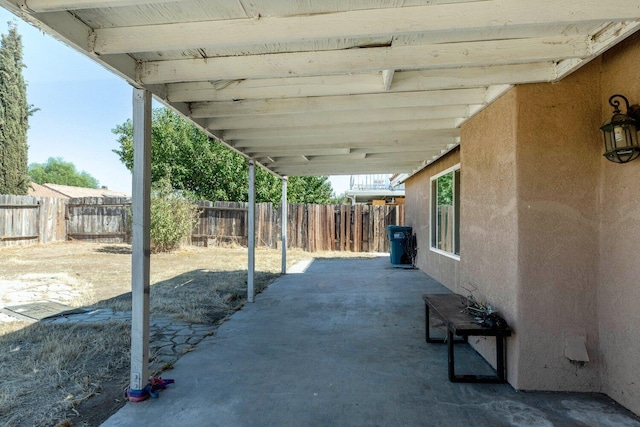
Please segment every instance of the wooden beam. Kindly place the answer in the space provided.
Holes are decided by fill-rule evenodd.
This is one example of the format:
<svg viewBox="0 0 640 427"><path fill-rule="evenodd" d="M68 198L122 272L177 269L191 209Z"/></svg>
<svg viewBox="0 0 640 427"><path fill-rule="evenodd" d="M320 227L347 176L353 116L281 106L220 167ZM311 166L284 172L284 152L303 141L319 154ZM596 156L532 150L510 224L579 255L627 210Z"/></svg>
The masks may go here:
<svg viewBox="0 0 640 427"><path fill-rule="evenodd" d="M313 165L311 164L303 166L279 166L272 168L277 172L283 175L296 176L342 175L380 173L408 173L422 166L423 162L418 160L411 162L377 164L355 163L351 162L350 164L343 163L337 164Z"/></svg>
<svg viewBox="0 0 640 427"><path fill-rule="evenodd" d="M393 78L395 71L394 69L391 69L387 70L382 70L382 77L383 89L386 93L390 90L393 79Z"/></svg>
<svg viewBox="0 0 640 427"><path fill-rule="evenodd" d="M96 8L105 8L146 5L161 3L174 2L178 0L23 0L24 7L35 12L47 12Z"/></svg>
<svg viewBox="0 0 640 427"><path fill-rule="evenodd" d="M172 102L225 101L275 98L309 97L379 93L383 91L380 84L380 73L356 73L340 75L239 80L230 81L221 88L214 82L173 83L166 85L166 97ZM403 92L482 87L494 84L512 84L553 81L557 78L555 63L551 62L532 63L430 70L395 71L392 86L388 92Z"/></svg>
<svg viewBox="0 0 640 427"><path fill-rule="evenodd" d="M501 85L495 85L488 87L485 98L485 102L482 104L469 106L468 117L471 117L481 111L498 98L503 94L513 87L512 85L505 84Z"/></svg>
<svg viewBox="0 0 640 427"><path fill-rule="evenodd" d="M380 153L353 153L345 155L327 155L307 157L303 156L280 156L273 158L262 158L264 164L269 167L288 166L298 166L310 164L313 165L343 163L347 164L370 163L382 162L386 163L391 162L399 162L408 161L413 162L431 158L433 156L440 153L442 147L434 147L434 148L411 152L410 157L406 154L410 153L403 151Z"/></svg>
<svg viewBox="0 0 640 427"><path fill-rule="evenodd" d="M323 125L317 126L272 128L262 129L231 129L222 133L223 139L228 140L257 138L266 139L278 139L284 137L303 136L325 136L327 137L335 135L337 140L343 135L351 134L364 135L380 132L433 130L453 128L456 128L460 122L458 119L437 119L431 120L386 121L381 123L369 123L358 126L354 124Z"/></svg>
<svg viewBox="0 0 640 427"><path fill-rule="evenodd" d="M364 142L356 143L334 142L327 143L330 147L321 144L311 145L292 144L288 145L254 146L242 148L243 151L252 157L281 156L286 156L299 155L305 153L310 156L321 155L340 155L354 153L377 153L392 152L400 150L408 152L441 147L450 144L456 144L459 139L452 137L441 137L439 138L425 139L397 142L398 141L368 143Z"/></svg>
<svg viewBox="0 0 640 427"><path fill-rule="evenodd" d="M296 114L245 116L220 117L208 120L207 125L209 129L223 130L228 129L243 129L314 126L323 125L330 123L334 125L341 124L349 124L378 123L383 121L426 120L454 118L461 118L466 117L468 110L468 105L452 105L440 107L420 107L379 109L343 112L328 111Z"/></svg>
<svg viewBox="0 0 640 427"><path fill-rule="evenodd" d="M167 97L172 101L231 101L241 99L255 99L324 96L381 92L379 73L375 72L355 73L341 75L252 79L233 80L222 88L217 85L218 81L210 81L183 83L172 83L167 85Z"/></svg>
<svg viewBox="0 0 640 427"><path fill-rule="evenodd" d="M253 151L245 150L245 152L253 158L260 159L269 159L269 162L274 162L273 158L285 156L291 156L291 157L304 155L306 156L329 155L347 155L351 153L350 148L336 149L325 149L321 148L304 150L304 148L292 147L292 150L274 150L270 149L267 151Z"/></svg>
<svg viewBox="0 0 640 427"><path fill-rule="evenodd" d="M42 14L35 14L26 12L22 2L15 0L0 0L0 6L5 8L42 31L59 40L63 40L68 46L95 61L100 63L113 73L123 78L136 87L140 87L135 80L137 65L136 61L127 54L106 55L100 58L91 52L90 41L92 29L73 15L65 12L58 12Z"/></svg>
<svg viewBox="0 0 640 427"><path fill-rule="evenodd" d="M609 24L595 35L592 40L592 47L590 55L582 58L564 59L559 62L557 68L558 79L563 78L590 61L590 60L604 52L614 45L640 30L640 22L624 22Z"/></svg>
<svg viewBox="0 0 640 427"><path fill-rule="evenodd" d="M455 142L455 138L459 137L460 132L458 128L454 129L422 130L414 131L386 131L373 133L353 134L345 134L335 141L327 140L327 138L322 136L311 136L307 137L297 136L282 136L276 141L258 138L251 139L227 140L227 143L237 150L241 150L249 147L253 150L263 150L272 147L278 148L292 145L329 148L351 148L355 146L369 147L393 145L399 145L430 141L446 143Z"/></svg>
<svg viewBox="0 0 640 427"><path fill-rule="evenodd" d="M454 39L459 32L481 29L523 27L537 25L575 25L581 23L609 21L624 21L640 18L640 10L634 1L616 2L615 6L600 0L567 0L560 3L554 0L539 0L534 2L522 0L488 0L482 2L433 5L398 8L382 8L299 16L251 18L125 27L108 27L95 30L95 52L100 54L145 52L196 49L310 42L329 39L362 38L371 39L423 33L430 34L447 33ZM42 6L47 0L30 0ZM89 2L85 0L75 2L80 4Z"/></svg>
<svg viewBox="0 0 640 427"><path fill-rule="evenodd" d="M481 88L435 91L427 91L403 93L389 93L302 98L259 100L253 100L226 102L192 103L191 108L191 116L196 117L226 117L230 116L294 114L345 111L419 107L440 106L470 104L481 104L485 102L486 94L486 89Z"/></svg>
<svg viewBox="0 0 640 427"><path fill-rule="evenodd" d="M423 157L416 155L408 158L406 153L400 152L380 153L362 154L358 153L340 156L319 156L307 157L303 156L291 157L276 157L273 162L266 163L269 167L290 166L299 166L316 165L340 163L351 164L362 164L397 163L415 163L438 153L441 149L432 149L421 152L427 157Z"/></svg>
<svg viewBox="0 0 640 427"><path fill-rule="evenodd" d="M352 154L360 157L376 153L392 153L396 152L411 153L418 153L428 151L439 150L449 142L453 144L454 138L447 141L429 142L418 142L410 144L386 146L382 145L376 146L355 146L352 148L341 148L337 149L325 148L312 148L301 146L293 146L289 148L269 148L267 152L263 147L261 151L253 151L249 148L244 151L251 156L258 159L267 158L293 157L303 155L308 157L323 156L346 156ZM273 162L273 160L268 161Z"/></svg>
<svg viewBox="0 0 640 427"><path fill-rule="evenodd" d="M590 42L586 36L558 36L530 39L498 40L443 44L355 49L328 51L283 53L256 55L144 62L140 64L137 75L140 82L146 84L154 84L179 82L303 76L378 71L386 69L426 69L497 65L534 62L555 61L560 59L587 56L590 51Z"/></svg>

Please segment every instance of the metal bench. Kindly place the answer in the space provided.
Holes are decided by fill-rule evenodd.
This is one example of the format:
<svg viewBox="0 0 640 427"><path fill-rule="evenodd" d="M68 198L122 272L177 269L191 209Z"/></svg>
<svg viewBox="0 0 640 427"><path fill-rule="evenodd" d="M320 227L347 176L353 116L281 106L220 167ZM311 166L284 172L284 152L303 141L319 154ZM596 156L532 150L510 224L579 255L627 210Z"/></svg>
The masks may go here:
<svg viewBox="0 0 640 427"><path fill-rule="evenodd" d="M512 331L509 327L495 328L480 324L473 316L464 311L467 299L461 295L453 294L423 294L425 305L425 319L426 339L427 343L448 343L448 373L450 382L485 383L506 383L506 364L505 341L506 337L510 336ZM496 341L496 375L459 375L455 373L454 343L466 343L469 336L494 336ZM430 311L442 319L447 330L447 336L443 338L431 338L429 329ZM463 337L461 340L455 340L455 336Z"/></svg>

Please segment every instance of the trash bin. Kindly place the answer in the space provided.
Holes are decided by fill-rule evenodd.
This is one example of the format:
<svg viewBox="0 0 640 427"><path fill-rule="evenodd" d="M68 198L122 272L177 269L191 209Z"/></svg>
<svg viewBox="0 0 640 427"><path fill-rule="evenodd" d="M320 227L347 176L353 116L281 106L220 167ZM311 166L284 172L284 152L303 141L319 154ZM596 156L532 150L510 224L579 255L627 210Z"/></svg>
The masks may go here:
<svg viewBox="0 0 640 427"><path fill-rule="evenodd" d="M407 252L406 248L408 240L412 233L412 227L389 225L387 228L387 234L390 241L390 258L391 264L410 264L409 254Z"/></svg>

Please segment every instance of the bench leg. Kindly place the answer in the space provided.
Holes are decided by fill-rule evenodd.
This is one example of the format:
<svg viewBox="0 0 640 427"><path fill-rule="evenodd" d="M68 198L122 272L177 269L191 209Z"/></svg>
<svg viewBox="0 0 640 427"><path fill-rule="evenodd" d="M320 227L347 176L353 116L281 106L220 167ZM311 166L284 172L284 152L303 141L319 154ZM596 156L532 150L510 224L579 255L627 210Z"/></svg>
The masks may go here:
<svg viewBox="0 0 640 427"><path fill-rule="evenodd" d="M506 365L505 361L506 357L505 346L504 347L505 338L496 336L496 366L497 376L500 382L506 382Z"/></svg>
<svg viewBox="0 0 640 427"><path fill-rule="evenodd" d="M455 372L454 347L453 342L453 331L448 327L448 335L449 339L448 348L448 373L450 382L477 383L506 383L506 370L504 345L505 337L495 337L496 341L496 375L456 375Z"/></svg>
<svg viewBox="0 0 640 427"><path fill-rule="evenodd" d="M455 369L454 346L454 341L453 332L451 328L447 327L447 331L448 357L448 374L450 382L457 382L457 377L455 374Z"/></svg>
<svg viewBox="0 0 640 427"><path fill-rule="evenodd" d="M425 303L425 339L427 343L435 343L444 344L448 342L447 337L441 338L432 338L430 335L430 310L428 304ZM467 337L465 336L460 340L453 341L456 343L467 343Z"/></svg>
<svg viewBox="0 0 640 427"><path fill-rule="evenodd" d="M425 339L427 343L438 343L442 344L446 342L446 338L431 338L430 335L430 310L428 304L425 303Z"/></svg>

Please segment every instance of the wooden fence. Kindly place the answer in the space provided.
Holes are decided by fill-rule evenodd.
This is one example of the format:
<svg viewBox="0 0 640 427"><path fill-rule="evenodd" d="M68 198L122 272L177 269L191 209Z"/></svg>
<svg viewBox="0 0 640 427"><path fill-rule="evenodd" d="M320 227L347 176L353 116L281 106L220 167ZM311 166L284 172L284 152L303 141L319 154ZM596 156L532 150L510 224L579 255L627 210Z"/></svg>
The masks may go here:
<svg viewBox="0 0 640 427"><path fill-rule="evenodd" d="M309 252L320 251L389 252L389 244L386 234L386 226L391 225L404 225L404 205L393 206L289 204L288 208L287 235L287 247L292 248L300 248ZM217 245L227 243L235 243L246 247L248 233L247 204L234 202L200 202L201 215L192 237L192 245ZM270 203L261 203L256 205L256 246L278 248L281 240L281 208Z"/></svg>
<svg viewBox="0 0 640 427"><path fill-rule="evenodd" d="M107 243L130 242L130 229L129 224L131 212L130 208L131 202L130 198L108 197L101 198L95 197L73 198L68 200L66 211L67 240L85 240Z"/></svg>
<svg viewBox="0 0 640 427"><path fill-rule="evenodd" d="M66 239L66 225L64 220L66 204L66 200L55 198L39 198L27 196L20 196L0 195L0 247L38 243L47 243Z"/></svg>
<svg viewBox="0 0 640 427"><path fill-rule="evenodd" d="M16 196L0 196L0 247L12 244L44 243L63 240L80 240L113 243L130 241L130 199L116 198L53 199ZM404 206L328 205L289 204L288 208L287 241L289 248L300 248L307 251L389 252L389 244L386 234L386 225L404 225ZM248 224L246 203L230 202L199 202L200 216L188 243L201 246L230 244L247 245ZM281 207L270 203L256 204L256 246L278 248L281 240Z"/></svg>

